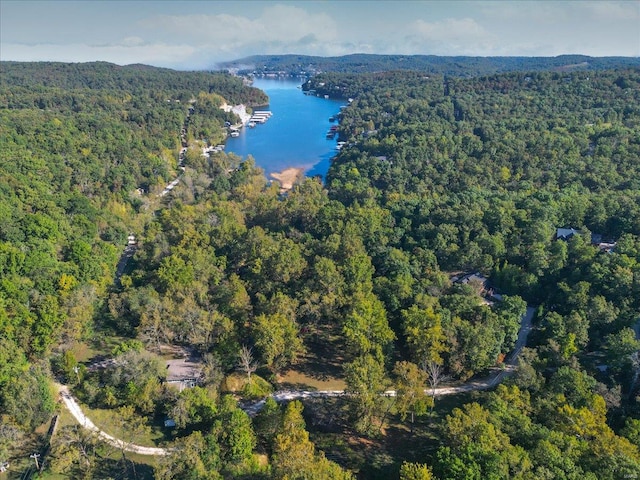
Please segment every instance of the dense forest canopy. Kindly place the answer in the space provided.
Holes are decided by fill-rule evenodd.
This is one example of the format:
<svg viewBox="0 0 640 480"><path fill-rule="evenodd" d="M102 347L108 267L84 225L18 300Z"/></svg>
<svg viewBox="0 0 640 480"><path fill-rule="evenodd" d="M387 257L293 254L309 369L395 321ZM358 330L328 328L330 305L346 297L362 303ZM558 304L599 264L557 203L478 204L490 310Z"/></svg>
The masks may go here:
<svg viewBox="0 0 640 480"><path fill-rule="evenodd" d="M268 98L260 90L247 88L240 78L228 75L198 71L183 72L144 65L131 65L121 66L105 62L73 63L47 62L2 62L2 84L25 87L57 87L67 91L79 89L101 90L129 92L153 97L153 92L186 102L191 99L200 92L220 94L231 104L264 105Z"/></svg>
<svg viewBox="0 0 640 480"><path fill-rule="evenodd" d="M541 479L616 479L640 475L640 409L638 405L640 275L640 73L637 68L568 72L522 71L479 76L473 61L468 79L437 72L326 73L312 77L303 89L352 100L339 116L338 136L346 143L332 163L325 183L305 178L283 196L252 160L217 152L203 157L200 146L223 139L224 122L236 120L219 108L224 103L261 104L266 97L231 75L173 71L137 66L2 63L0 94L0 273L0 408L0 461L16 455L16 445L55 410L51 379L68 384L83 404L118 420L120 436L135 438L151 428L163 432L157 442L174 450L147 470L125 457L111 461L96 438L81 438L71 424L53 438L49 470L77 478L113 478L117 473L157 479L264 478ZM277 390L289 372L342 381L347 395L278 405L270 398L252 419L239 406ZM445 381L458 384L508 370L524 314L535 310L534 328L512 374L498 388L445 401L431 394ZM202 366L197 386L179 391L170 386L160 355L168 346L187 350ZM131 231L139 242L124 274L113 284L117 263ZM100 348L108 363L77 359L78 344ZM161 188L179 174L179 185L167 196ZM176 426L161 429L167 418ZM397 396L382 395L392 387Z"/></svg>
<svg viewBox="0 0 640 480"><path fill-rule="evenodd" d="M76 65L3 62L0 89L0 294L0 403L6 435L1 440L0 457L4 457L15 438L14 431L29 431L47 419L55 404L47 380L52 352L60 351L61 346L93 335L95 318L113 281L116 265L128 233L141 228L137 213L149 210L150 204L140 192L157 192L177 171L180 132L190 100L214 91L219 95L247 105L266 102L266 94L243 84L242 80L225 74L181 73L148 68L123 68L101 63ZM234 119L218 108L210 108L208 123L217 125L215 135L220 136L225 121Z"/></svg>

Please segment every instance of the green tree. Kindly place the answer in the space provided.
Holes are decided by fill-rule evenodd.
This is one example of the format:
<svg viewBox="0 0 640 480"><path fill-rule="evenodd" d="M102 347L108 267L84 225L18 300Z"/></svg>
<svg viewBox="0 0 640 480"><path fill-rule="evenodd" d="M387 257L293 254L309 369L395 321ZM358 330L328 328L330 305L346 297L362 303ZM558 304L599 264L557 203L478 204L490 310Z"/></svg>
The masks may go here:
<svg viewBox="0 0 640 480"><path fill-rule="evenodd" d="M51 450L51 459L49 463L49 468L55 473L71 475L75 478L85 478L89 479L94 478L95 470L98 463L98 455L97 451L98 441L97 434L90 430L86 429L79 425L63 426L52 439Z"/></svg>
<svg viewBox="0 0 640 480"><path fill-rule="evenodd" d="M400 473L399 480L433 480L434 478L430 468L427 465L408 462L404 461L400 468Z"/></svg>
<svg viewBox="0 0 640 480"><path fill-rule="evenodd" d="M280 427L280 432L276 435L273 446L272 465L273 478L280 480L321 480L325 479L340 480L354 480L352 474L342 470L339 466L325 458L323 454L316 453L314 444L310 441L302 414L303 405L298 401L293 401L288 404L282 417L282 423Z"/></svg>
<svg viewBox="0 0 640 480"><path fill-rule="evenodd" d="M63 319L60 310L58 301L53 295L47 295L37 300L34 308L37 318L33 325L32 340L31 348L35 354L42 354L49 350L50 346L54 344L57 340L58 335L63 324Z"/></svg>
<svg viewBox="0 0 640 480"><path fill-rule="evenodd" d="M274 397L268 396L263 407L254 419L253 422L256 434L261 441L267 448L271 448L273 438L274 438L282 421L282 412L279 406L273 398Z"/></svg>
<svg viewBox="0 0 640 480"><path fill-rule="evenodd" d="M640 420L632 418L627 418L624 427L621 432L621 435L628 439L629 441L637 447L640 448Z"/></svg>
<svg viewBox="0 0 640 480"><path fill-rule="evenodd" d="M427 378L427 374L416 365L410 362L396 362L393 372L396 376L396 407L401 416L402 421L406 419L407 414L411 415L412 429L415 415L420 416L426 414L429 408L433 406L434 402L433 397L427 395L425 390Z"/></svg>
<svg viewBox="0 0 640 480"><path fill-rule="evenodd" d="M295 363L299 356L304 353L304 346L298 334L298 327L294 320L285 316L280 313L269 315L262 314L255 319L255 323L253 327L253 333L255 344L262 354L262 357L267 366L276 372L293 363Z"/></svg>
<svg viewBox="0 0 640 480"><path fill-rule="evenodd" d="M175 404L171 411L171 417L175 422L177 427L183 429L191 429L206 430L211 427L217 415L217 407L215 399L206 388L196 387L184 389L179 394Z"/></svg>
<svg viewBox="0 0 640 480"><path fill-rule="evenodd" d="M352 362L345 365L345 381L347 385L346 391L350 396L350 403L352 408L353 424L357 431L367 434L372 434L381 429L384 422L386 399L383 395L387 385L383 363L371 354L358 357Z"/></svg>
<svg viewBox="0 0 640 480"><path fill-rule="evenodd" d="M204 438L201 432L195 431L188 436L177 439L170 454L160 459L154 469L154 478L161 480L177 480L181 479L194 480L218 480L223 478L219 471L220 465L216 450L210 443L210 438Z"/></svg>
<svg viewBox="0 0 640 480"><path fill-rule="evenodd" d="M43 369L37 366L31 366L16 377L12 378L11 382L4 386L2 394L4 412L20 426L26 429L31 430L49 420L55 409L55 402L50 381Z"/></svg>
<svg viewBox="0 0 640 480"><path fill-rule="evenodd" d="M284 412L280 429L280 433L276 435L273 448L272 464L275 478L280 479L287 479L302 478L303 473L309 465L314 457L315 449L313 443L309 441L308 433L305 429L305 424L302 414L303 405L297 401L293 401L288 404Z"/></svg>
<svg viewBox="0 0 640 480"><path fill-rule="evenodd" d="M453 410L451 415L447 415L443 430L449 448L441 448L439 452L439 467L437 473L448 478L464 478L463 474L470 478L490 478L495 479L508 477L513 472L514 476L522 476L531 470L532 464L525 450L521 447L512 445L508 436L492 423L490 417L490 412L474 402L466 405L461 409L457 408Z"/></svg>
<svg viewBox="0 0 640 480"><path fill-rule="evenodd" d="M442 328L441 315L435 311L437 304L437 299L428 299L426 308L420 308L416 305L411 306L410 308L402 312L404 332L409 346L413 354L413 358L421 365L431 363L431 362L442 365L444 361L441 355L447 351L446 338Z"/></svg>
<svg viewBox="0 0 640 480"><path fill-rule="evenodd" d="M353 305L345 320L343 330L347 343L355 355L365 355L369 354L381 359L387 346L394 340L395 335L389 326L385 309L381 301L372 293L365 294L357 292L353 300Z"/></svg>
<svg viewBox="0 0 640 480"><path fill-rule="evenodd" d="M605 338L604 347L607 357L607 363L616 374L626 373L630 373L635 367L633 363L634 357L640 349L640 341L636 340L636 335L634 330L630 328L625 328L615 333L609 335Z"/></svg>
<svg viewBox="0 0 640 480"><path fill-rule="evenodd" d="M250 418L245 412L238 408L236 403L227 396L223 399L222 412L217 422L215 430L217 431L221 457L226 464L240 464L247 461L252 457L253 451L256 445L256 439Z"/></svg>
<svg viewBox="0 0 640 480"><path fill-rule="evenodd" d="M500 303L499 301L495 308L505 333L505 342L503 346L503 351L508 351L514 346L517 339L522 317L525 315L527 306L525 301L520 296L509 296L505 295Z"/></svg>

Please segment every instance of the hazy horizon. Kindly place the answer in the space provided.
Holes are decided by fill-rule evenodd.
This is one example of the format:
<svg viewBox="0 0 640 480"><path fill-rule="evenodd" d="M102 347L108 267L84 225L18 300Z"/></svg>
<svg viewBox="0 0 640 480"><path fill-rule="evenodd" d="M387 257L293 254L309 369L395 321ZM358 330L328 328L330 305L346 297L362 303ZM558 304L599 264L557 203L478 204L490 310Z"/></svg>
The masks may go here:
<svg viewBox="0 0 640 480"><path fill-rule="evenodd" d="M105 61L121 65L140 63L154 66L193 70L214 68L219 63L256 55L305 55L331 57L355 54L377 54L459 56L507 56L548 57L570 55L639 57L640 53L640 2L634 1L395 1L248 1L135 1L131 2L77 1L28 1L0 0L0 60L82 62Z"/></svg>

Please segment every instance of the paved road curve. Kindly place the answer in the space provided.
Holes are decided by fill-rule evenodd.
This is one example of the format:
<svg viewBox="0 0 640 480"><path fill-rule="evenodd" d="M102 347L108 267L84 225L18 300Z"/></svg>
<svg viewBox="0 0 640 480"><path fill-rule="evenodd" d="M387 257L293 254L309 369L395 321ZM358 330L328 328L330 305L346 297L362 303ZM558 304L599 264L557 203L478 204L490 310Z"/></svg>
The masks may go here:
<svg viewBox="0 0 640 480"><path fill-rule="evenodd" d="M96 432L101 440L113 446L128 452L137 453L142 455L157 456L163 456L170 453L170 449L154 447L145 447L125 442L108 434L97 427L84 413L79 405L69 392L68 388L63 385L59 385L60 396L66 407L78 422L86 429Z"/></svg>

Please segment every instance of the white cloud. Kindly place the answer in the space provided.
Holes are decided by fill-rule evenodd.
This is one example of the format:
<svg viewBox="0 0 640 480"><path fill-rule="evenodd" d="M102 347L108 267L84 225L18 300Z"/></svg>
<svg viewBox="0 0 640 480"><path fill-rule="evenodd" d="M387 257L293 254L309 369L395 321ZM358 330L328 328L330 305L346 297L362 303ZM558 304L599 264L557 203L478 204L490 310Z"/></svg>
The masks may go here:
<svg viewBox="0 0 640 480"><path fill-rule="evenodd" d="M158 15L140 22L140 25L146 29L169 33L187 41L192 42L209 49L224 52L238 48L245 49L250 46L257 49L265 45L278 46L308 44L319 44L333 41L337 36L337 28L335 22L325 13L311 14L300 8L286 5L276 5L264 9L261 15L254 19L226 14Z"/></svg>
<svg viewBox="0 0 640 480"><path fill-rule="evenodd" d="M546 2L523 1L519 2L480 2L478 19L487 25L491 25L491 30L499 40L495 44L495 48L485 51L484 55L522 55L549 56L574 53L595 56L638 56L640 52L640 35L639 18L640 2L560 1Z"/></svg>
<svg viewBox="0 0 640 480"><path fill-rule="evenodd" d="M437 22L427 22L421 19L415 21L408 26L406 39L413 53L422 53L446 55L450 54L459 55L481 55L483 51L493 50L496 37L472 18L448 18Z"/></svg>
<svg viewBox="0 0 640 480"><path fill-rule="evenodd" d="M494 25L506 22L516 22L523 21L532 24L532 23L545 24L562 22L572 18L572 14L568 11L566 2L557 1L549 2L525 1L508 2L504 1L492 1L488 2L478 2L479 12L488 20L492 20Z"/></svg>
<svg viewBox="0 0 640 480"><path fill-rule="evenodd" d="M457 19L453 18L449 18L441 21L430 23L420 19L415 22L410 27L425 38L432 39L444 40L448 38L467 38L487 35L485 29L473 19L469 18Z"/></svg>
<svg viewBox="0 0 640 480"><path fill-rule="evenodd" d="M0 0L2 9L0 34L1 59L80 61L104 60L120 64L141 63L178 68L213 68L216 62L261 54L296 54L336 56L354 53L464 55L556 55L566 53L580 53L590 55L640 55L640 1L605 2L597 1L468 1L446 2L402 1L388 2L334 1L229 2L209 1L177 3L173 1L134 2L128 15L116 15L112 5L105 2L45 2L39 7L51 22L35 24L31 21L36 2L7 2ZM63 14L55 15L54 3Z"/></svg>
<svg viewBox="0 0 640 480"><path fill-rule="evenodd" d="M131 47L144 45L145 41L141 38L136 36L130 36L132 37L127 37L122 40L122 46L124 46Z"/></svg>

